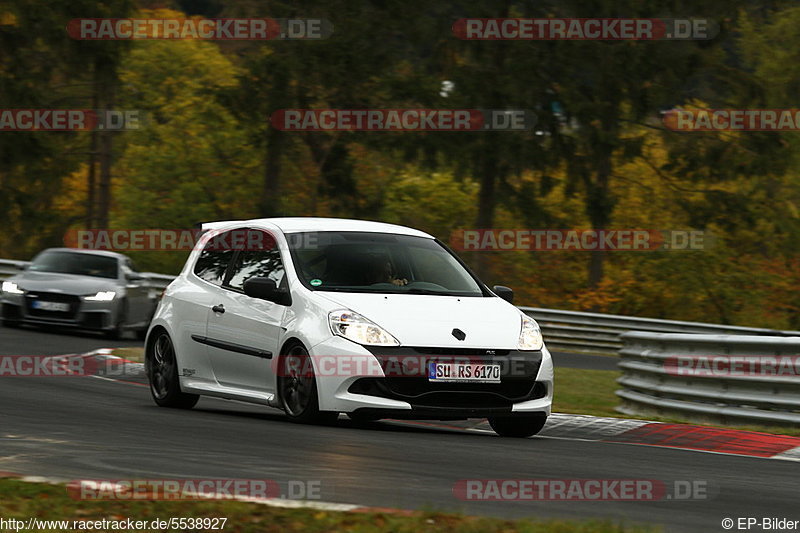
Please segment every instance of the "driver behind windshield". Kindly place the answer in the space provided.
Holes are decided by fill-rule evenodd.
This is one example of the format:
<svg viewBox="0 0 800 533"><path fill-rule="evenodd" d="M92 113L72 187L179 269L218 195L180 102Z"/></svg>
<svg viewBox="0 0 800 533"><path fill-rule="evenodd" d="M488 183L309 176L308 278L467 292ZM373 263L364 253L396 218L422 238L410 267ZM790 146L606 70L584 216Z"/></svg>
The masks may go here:
<svg viewBox="0 0 800 533"><path fill-rule="evenodd" d="M396 278L394 274L391 262L386 258L378 256L371 259L369 264L368 279L366 284L386 283L390 283L397 286L403 286L408 284L408 280L404 278Z"/></svg>

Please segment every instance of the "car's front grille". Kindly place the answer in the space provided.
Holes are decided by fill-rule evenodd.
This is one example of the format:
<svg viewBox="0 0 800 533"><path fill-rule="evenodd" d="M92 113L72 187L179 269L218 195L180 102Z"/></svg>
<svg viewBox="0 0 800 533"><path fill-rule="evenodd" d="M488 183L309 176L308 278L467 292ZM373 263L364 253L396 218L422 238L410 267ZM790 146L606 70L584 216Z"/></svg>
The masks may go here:
<svg viewBox="0 0 800 533"><path fill-rule="evenodd" d="M537 376L542 359L542 352L538 351L524 352L515 350L480 348L398 347L367 347L376 358L383 369L387 377L402 375L405 379L410 376L427 377L428 364L432 362L443 362L485 364L500 364L502 377L529 378L533 379ZM411 369L410 373L404 369Z"/></svg>
<svg viewBox="0 0 800 533"><path fill-rule="evenodd" d="M81 302L80 297L72 295L67 295L59 293L35 291L30 291L26 293L25 302L26 312L29 316L41 318L47 318L68 320L74 319L79 310ZM50 302L65 303L69 305L69 309L64 311L57 311L34 308L35 302Z"/></svg>

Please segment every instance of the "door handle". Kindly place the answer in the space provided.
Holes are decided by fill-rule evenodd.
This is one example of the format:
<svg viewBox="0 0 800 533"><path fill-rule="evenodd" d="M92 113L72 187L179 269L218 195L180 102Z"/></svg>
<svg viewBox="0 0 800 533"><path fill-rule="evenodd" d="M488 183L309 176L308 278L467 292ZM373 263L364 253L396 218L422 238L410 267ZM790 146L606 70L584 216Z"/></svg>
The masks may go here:
<svg viewBox="0 0 800 533"><path fill-rule="evenodd" d="M223 314L221 313L225 313L225 309L223 304L219 304L217 305L216 305L211 308L213 312Z"/></svg>

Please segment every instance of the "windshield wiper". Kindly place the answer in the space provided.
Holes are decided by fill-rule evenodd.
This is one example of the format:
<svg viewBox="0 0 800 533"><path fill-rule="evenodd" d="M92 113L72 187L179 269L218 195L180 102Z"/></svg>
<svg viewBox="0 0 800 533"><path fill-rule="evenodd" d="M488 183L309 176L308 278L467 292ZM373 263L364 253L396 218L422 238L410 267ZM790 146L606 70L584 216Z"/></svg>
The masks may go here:
<svg viewBox="0 0 800 533"><path fill-rule="evenodd" d="M461 296L461 294L457 293L441 291L430 289L412 288L401 292L398 291L399 295L404 293L409 294L419 294L436 295L457 296Z"/></svg>

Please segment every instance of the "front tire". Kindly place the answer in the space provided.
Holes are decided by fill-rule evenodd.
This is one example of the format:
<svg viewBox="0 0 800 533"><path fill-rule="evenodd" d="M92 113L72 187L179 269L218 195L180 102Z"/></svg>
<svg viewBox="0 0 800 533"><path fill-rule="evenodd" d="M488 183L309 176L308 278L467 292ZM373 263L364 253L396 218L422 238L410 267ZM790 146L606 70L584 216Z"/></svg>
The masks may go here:
<svg viewBox="0 0 800 533"><path fill-rule="evenodd" d="M151 394L156 404L163 407L190 409L199 401L199 395L182 393L180 386L174 349L170 336L164 331L160 331L146 351L146 371L150 386Z"/></svg>
<svg viewBox="0 0 800 533"><path fill-rule="evenodd" d="M320 411L317 387L311 359L306 349L301 344L295 344L288 348L287 353L281 356L279 363L278 389L281 405L289 420L300 423L327 424L334 422L338 417L338 412Z"/></svg>
<svg viewBox="0 0 800 533"><path fill-rule="evenodd" d="M545 425L548 416L542 414L534 415L520 415L500 417L489 417L488 420L490 425L495 432L502 437L525 438L530 437L540 432Z"/></svg>

